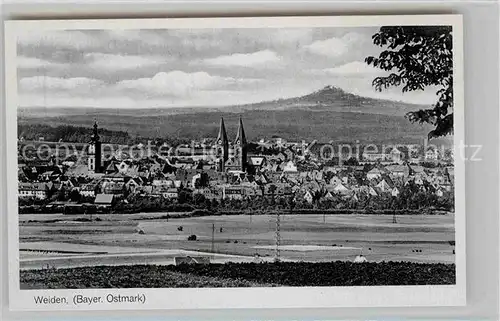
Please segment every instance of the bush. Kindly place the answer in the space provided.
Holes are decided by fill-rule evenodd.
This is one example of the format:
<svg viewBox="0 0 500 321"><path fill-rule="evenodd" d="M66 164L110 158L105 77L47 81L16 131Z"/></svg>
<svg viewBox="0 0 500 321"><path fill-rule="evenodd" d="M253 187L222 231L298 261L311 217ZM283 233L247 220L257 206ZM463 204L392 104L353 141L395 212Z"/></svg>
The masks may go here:
<svg viewBox="0 0 500 321"><path fill-rule="evenodd" d="M352 286L397 285L428 285L455 284L455 264L438 264L399 262L382 262L378 263L366 262L362 264L336 261L319 263L299 262L253 263L198 264L187 264L162 266L158 265L108 266L103 266L46 270L24 270L20 272L20 280L22 284L45 288L59 289L65 288L140 288L191 287L210 287L215 285L208 280L217 280L227 287L236 286L245 286L240 283L245 282L258 285L299 286ZM206 282L195 282L194 279Z"/></svg>

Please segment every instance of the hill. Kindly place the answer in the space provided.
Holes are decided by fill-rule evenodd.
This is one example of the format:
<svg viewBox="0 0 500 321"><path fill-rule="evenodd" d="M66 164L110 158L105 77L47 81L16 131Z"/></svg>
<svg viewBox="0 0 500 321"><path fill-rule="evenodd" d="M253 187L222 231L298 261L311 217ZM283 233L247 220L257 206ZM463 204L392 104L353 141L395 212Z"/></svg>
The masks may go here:
<svg viewBox="0 0 500 321"><path fill-rule="evenodd" d="M413 124L403 117L406 112L427 107L358 96L334 87L329 86L310 94L299 97L245 105L221 107L187 107L134 109L69 107L63 108L41 108L37 107L19 108L18 116L21 124L39 124L42 118L44 124L52 126L68 125L90 127L96 116L101 126L109 130L126 132L132 137L174 137L187 140L205 138L214 138L217 134L220 118L224 116L230 139L235 135L238 118L242 116L248 137L252 140L277 136L293 141L308 140L317 140L321 142L378 143L422 143L432 126L427 125Z"/></svg>
<svg viewBox="0 0 500 321"><path fill-rule="evenodd" d="M401 102L365 97L346 92L340 88L333 86L327 86L319 90L303 96L285 99L281 99L251 104L228 107L228 110L240 112L250 110L279 110L302 109L316 111L356 112L360 113L377 114L395 116L403 116L409 111L427 108L430 106L410 104Z"/></svg>

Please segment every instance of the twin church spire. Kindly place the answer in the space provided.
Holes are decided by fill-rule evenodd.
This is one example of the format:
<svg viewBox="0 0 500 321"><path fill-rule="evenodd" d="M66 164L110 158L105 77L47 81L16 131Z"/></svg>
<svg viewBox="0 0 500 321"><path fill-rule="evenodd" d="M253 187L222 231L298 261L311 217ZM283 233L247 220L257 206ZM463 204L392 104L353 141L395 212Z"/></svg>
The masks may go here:
<svg viewBox="0 0 500 321"><path fill-rule="evenodd" d="M224 120L225 119L221 118L219 129L219 133L217 139L216 144L222 157L220 158L219 171L224 172L230 167L241 171L245 171L247 166L247 141L243 125L242 119L240 116L239 121L239 125L237 133L236 138L233 145L233 151L235 155L234 159L231 164L225 164L228 162L230 154L229 143L225 126Z"/></svg>

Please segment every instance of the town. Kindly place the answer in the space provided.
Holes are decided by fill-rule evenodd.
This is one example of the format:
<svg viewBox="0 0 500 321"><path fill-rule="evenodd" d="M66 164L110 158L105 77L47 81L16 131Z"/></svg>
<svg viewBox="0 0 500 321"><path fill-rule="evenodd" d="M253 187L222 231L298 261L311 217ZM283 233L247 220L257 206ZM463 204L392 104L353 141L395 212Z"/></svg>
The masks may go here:
<svg viewBox="0 0 500 321"><path fill-rule="evenodd" d="M18 196L20 213L57 212L81 214L106 212L117 213L128 213L154 211L165 212L204 210L226 212L247 210L253 212L274 210L287 211L314 209L337 211L437 211L453 211L454 202L453 191L453 150L441 152L436 148L421 149L418 159L403 147L395 147L387 151L366 152L355 151L355 157L340 161L332 156L338 151L307 143L290 142L278 137L251 142L247 140L243 122L241 118L234 140L230 139L222 118L217 137L209 143L203 142L160 149L151 155L138 157L118 151L105 154L99 133L100 129L96 122L91 130L91 138L85 151L85 157L72 161L61 161L55 156L43 161L24 158L19 149L18 162ZM325 157L325 150L330 153Z"/></svg>

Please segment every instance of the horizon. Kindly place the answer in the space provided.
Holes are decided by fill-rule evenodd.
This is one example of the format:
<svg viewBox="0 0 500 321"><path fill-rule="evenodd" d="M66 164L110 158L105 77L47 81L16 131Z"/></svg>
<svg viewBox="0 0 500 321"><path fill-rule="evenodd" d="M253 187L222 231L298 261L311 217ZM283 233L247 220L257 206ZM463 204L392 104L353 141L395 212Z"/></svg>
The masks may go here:
<svg viewBox="0 0 500 321"><path fill-rule="evenodd" d="M386 75L384 71L367 65L364 60L367 56L379 54L383 50L372 43L371 36L379 29L375 27L329 28L315 28L200 29L106 30L72 30L46 31L21 35L18 40L17 68L18 72L19 107L74 107L83 106L91 108L159 108L220 107L245 105L298 97L312 93L326 86L335 86L349 93L365 97L419 105L435 103L436 98L436 87L420 91L402 93L401 88L392 88L377 93L371 83L375 77Z"/></svg>
<svg viewBox="0 0 500 321"><path fill-rule="evenodd" d="M350 93L339 87L327 85L304 95L285 98L279 98L271 100L259 101L252 103L233 105L198 105L188 106L184 105L160 106L150 106L144 107L138 106L133 108L142 110L153 109L198 109L202 108L211 109L242 107L283 101L291 99L295 99L317 93L329 88L333 88L362 98L366 98L394 103L398 103L408 105L422 106L423 105L433 105L429 104L407 102L400 100L392 100L384 98L376 98ZM131 109L130 107L114 106L99 107L87 106L46 106L35 105L31 106L18 106L18 108L47 108L62 109L66 108L77 109L99 109L103 110L108 109ZM370 114L369 109L365 113ZM353 111L345 111L349 113Z"/></svg>

